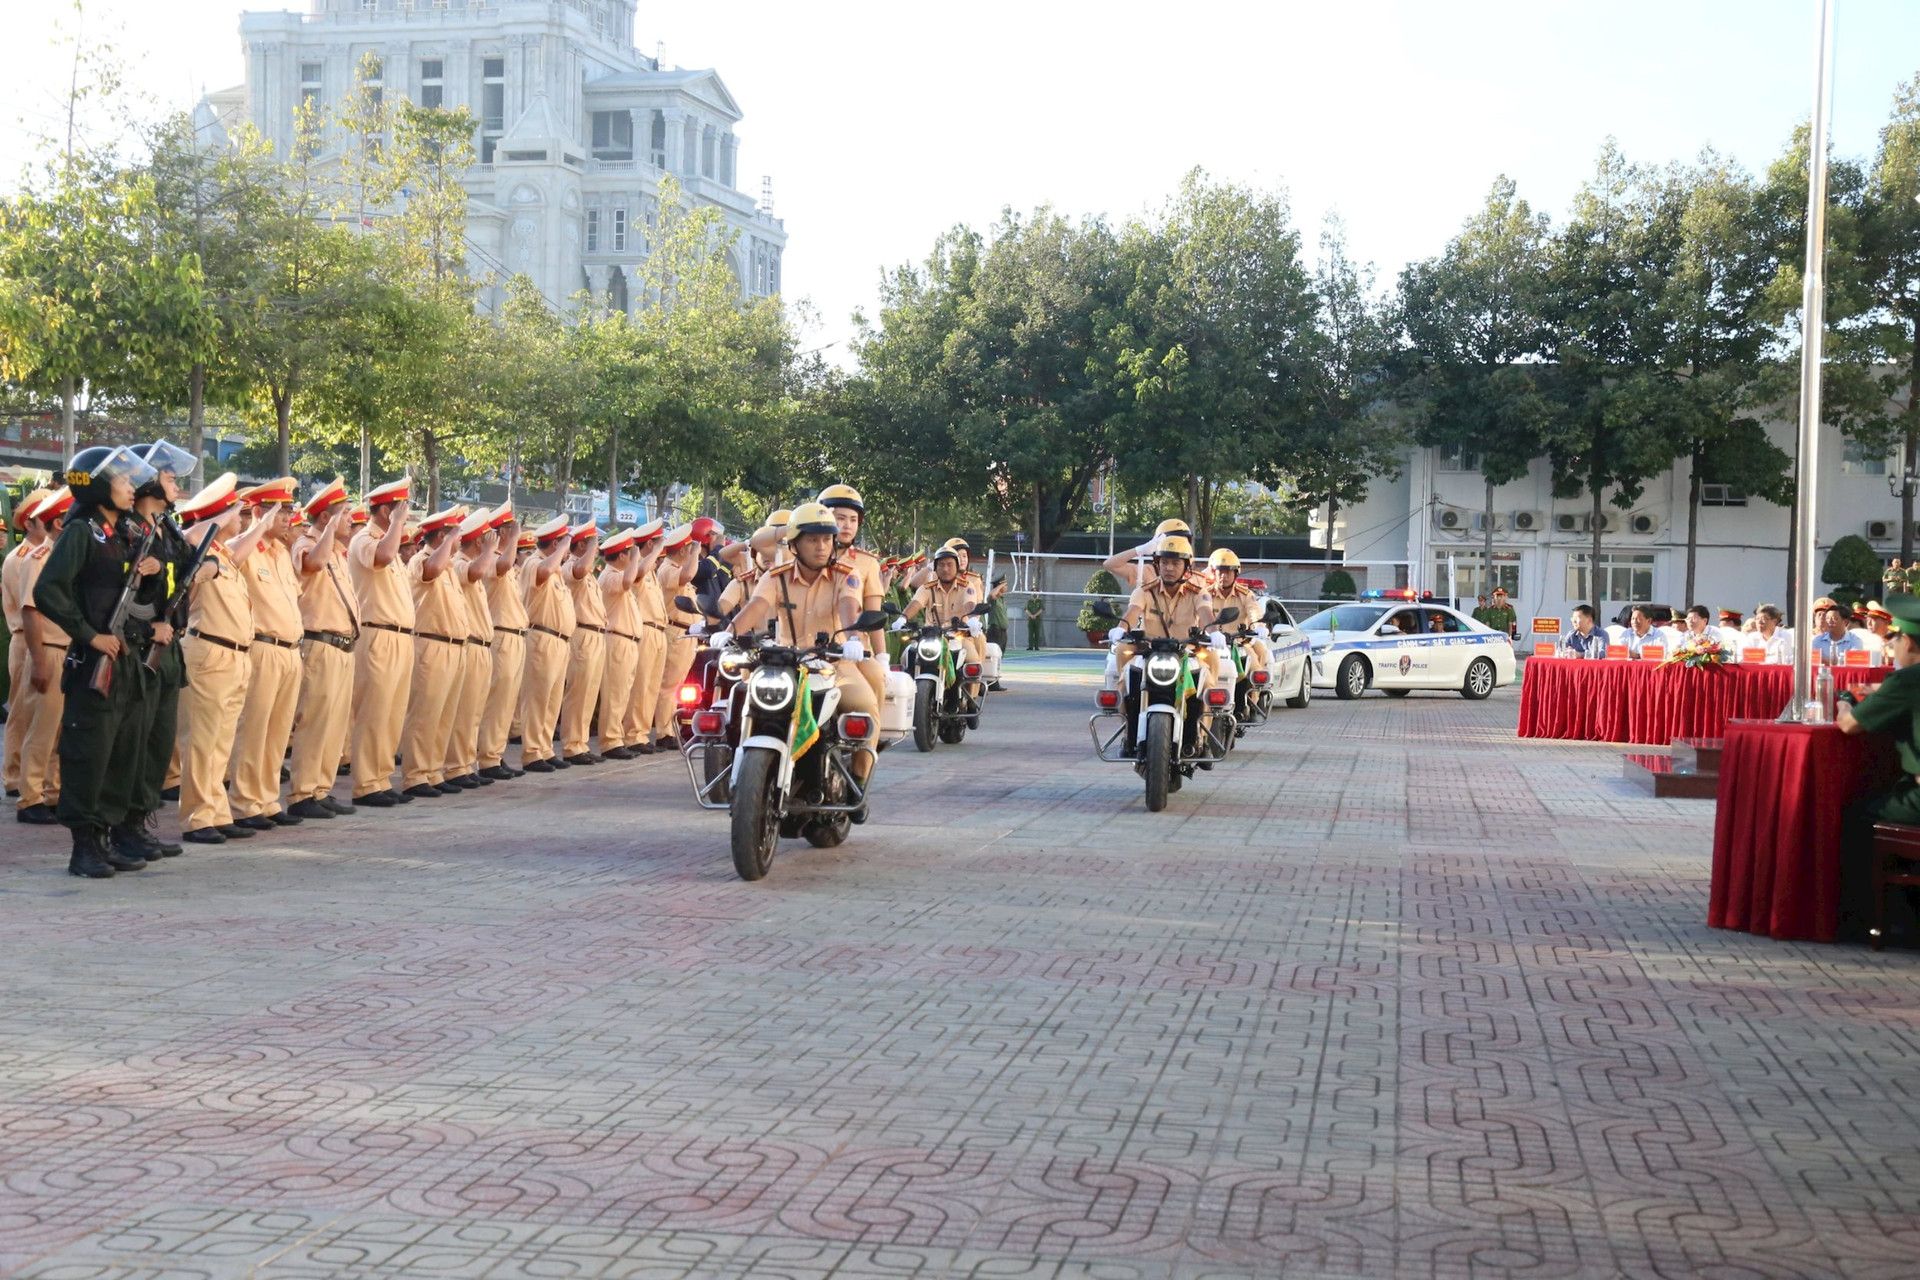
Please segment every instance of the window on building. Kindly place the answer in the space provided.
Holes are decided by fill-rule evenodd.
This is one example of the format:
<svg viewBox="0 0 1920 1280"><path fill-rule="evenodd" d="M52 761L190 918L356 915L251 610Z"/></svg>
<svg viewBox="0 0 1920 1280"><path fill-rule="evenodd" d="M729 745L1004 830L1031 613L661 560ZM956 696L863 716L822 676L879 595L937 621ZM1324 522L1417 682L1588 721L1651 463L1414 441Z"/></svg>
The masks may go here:
<svg viewBox="0 0 1920 1280"><path fill-rule="evenodd" d="M633 157L632 116L630 111L593 111L591 118L592 153L595 159L607 161L630 161Z"/></svg>
<svg viewBox="0 0 1920 1280"><path fill-rule="evenodd" d="M623 208L616 208L612 211L611 232L611 247L613 252L618 253L625 252L627 235L627 210Z"/></svg>
<svg viewBox="0 0 1920 1280"><path fill-rule="evenodd" d="M651 115L649 150L651 154L651 162L657 168L667 168L667 131L664 113L656 110Z"/></svg>
<svg viewBox="0 0 1920 1280"><path fill-rule="evenodd" d="M428 59L421 62L420 73L420 106L427 108L438 108L444 106L444 62L439 59Z"/></svg>
<svg viewBox="0 0 1920 1280"><path fill-rule="evenodd" d="M1483 554L1477 551L1455 553L1452 559L1452 576L1450 581L1448 557L1435 556L1430 580L1435 595L1470 602L1479 595L1489 593L1496 587L1504 588L1515 599L1519 595L1521 560L1519 552L1495 552L1491 580L1488 576Z"/></svg>
<svg viewBox="0 0 1920 1280"><path fill-rule="evenodd" d="M362 60L359 71L360 82L366 91L369 105L376 110L383 104L384 92L384 63L380 58L370 57Z"/></svg>
<svg viewBox="0 0 1920 1280"><path fill-rule="evenodd" d="M586 253L597 253L599 249L600 227L600 214L598 209L588 209L586 213L585 248Z"/></svg>
<svg viewBox="0 0 1920 1280"><path fill-rule="evenodd" d="M301 62L300 67L300 100L302 105L317 109L323 105L323 64L319 62Z"/></svg>
<svg viewBox="0 0 1920 1280"><path fill-rule="evenodd" d="M361 0L361 8L363 12L370 13L378 12L379 6L379 0Z"/></svg>
<svg viewBox="0 0 1920 1280"><path fill-rule="evenodd" d="M1844 441L1842 457L1842 473L1869 476L1883 476L1887 474L1887 456L1883 450L1870 448L1859 441L1849 438Z"/></svg>
<svg viewBox="0 0 1920 1280"><path fill-rule="evenodd" d="M1443 472L1479 473L1481 469L1481 455L1477 452L1457 445L1436 447L1435 460L1436 469Z"/></svg>
<svg viewBox="0 0 1920 1280"><path fill-rule="evenodd" d="M480 122L481 139L480 160L482 164L492 164L497 143L504 131L505 93L505 59L489 57L482 60L482 84Z"/></svg>
<svg viewBox="0 0 1920 1280"><path fill-rule="evenodd" d="M1729 507L1744 507L1748 505L1748 495L1731 484L1702 483L1700 501L1702 506Z"/></svg>
<svg viewBox="0 0 1920 1280"><path fill-rule="evenodd" d="M1653 597L1655 556L1648 554L1603 553L1600 558L1599 585L1601 589L1599 599L1602 604L1620 604L1650 601ZM1575 601L1589 601L1595 598L1589 593L1588 576L1590 553L1569 554L1565 584L1566 598Z"/></svg>

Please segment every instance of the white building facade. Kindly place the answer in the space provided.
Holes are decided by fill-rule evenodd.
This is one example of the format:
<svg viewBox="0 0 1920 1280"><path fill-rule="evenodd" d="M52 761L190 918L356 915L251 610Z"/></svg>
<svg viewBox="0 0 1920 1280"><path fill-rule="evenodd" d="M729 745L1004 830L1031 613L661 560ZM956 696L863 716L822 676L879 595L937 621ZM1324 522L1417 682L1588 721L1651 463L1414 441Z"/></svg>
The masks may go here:
<svg viewBox="0 0 1920 1280"><path fill-rule="evenodd" d="M692 202L719 208L735 237L729 256L745 299L779 294L786 232L764 203L738 190L740 109L714 70L665 69L633 48L636 0L310 0L310 12L244 12L240 30L246 57L246 83L206 98L203 121L216 129L247 120L282 154L292 141L296 105L335 107L352 91L366 55L379 60L374 87L424 106L468 107L476 118L476 163L467 174L469 270L493 280L483 305L498 305L508 276L526 274L556 308L586 290L598 301L625 311L639 292L635 279L657 220L659 180L670 173Z"/></svg>
<svg viewBox="0 0 1920 1280"><path fill-rule="evenodd" d="M1399 478L1374 482L1365 501L1335 514L1348 560L1405 561L1410 584L1439 596L1472 598L1496 585L1506 588L1525 627L1531 616L1567 616L1573 605L1588 600L1588 566L1592 556L1591 497L1553 498L1549 463L1537 459L1524 479L1494 488L1493 579L1484 576L1486 485L1475 454L1455 450L1416 447L1405 457ZM1647 484L1631 510L1620 510L1607 495L1600 567L1600 596L1606 620L1628 603L1666 603L1678 611L1693 603L1750 613L1760 601L1791 606L1785 598L1791 509L1720 486L1704 485L1698 525L1695 600L1685 599L1690 464L1685 459ZM1830 427L1822 431L1818 472L1816 575L1833 543L1847 533L1865 537L1885 561L1899 555L1898 462L1861 449ZM1797 447L1791 423L1769 422L1771 440L1791 456Z"/></svg>

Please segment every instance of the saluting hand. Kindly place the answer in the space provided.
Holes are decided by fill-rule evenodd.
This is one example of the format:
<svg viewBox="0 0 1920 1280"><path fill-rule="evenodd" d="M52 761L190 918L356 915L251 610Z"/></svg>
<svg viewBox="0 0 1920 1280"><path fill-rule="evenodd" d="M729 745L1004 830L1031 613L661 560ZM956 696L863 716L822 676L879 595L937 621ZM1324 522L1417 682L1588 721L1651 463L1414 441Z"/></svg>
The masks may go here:
<svg viewBox="0 0 1920 1280"><path fill-rule="evenodd" d="M109 658L117 660L124 651L124 646L119 637L111 634L101 633L95 635L89 642L89 647Z"/></svg>

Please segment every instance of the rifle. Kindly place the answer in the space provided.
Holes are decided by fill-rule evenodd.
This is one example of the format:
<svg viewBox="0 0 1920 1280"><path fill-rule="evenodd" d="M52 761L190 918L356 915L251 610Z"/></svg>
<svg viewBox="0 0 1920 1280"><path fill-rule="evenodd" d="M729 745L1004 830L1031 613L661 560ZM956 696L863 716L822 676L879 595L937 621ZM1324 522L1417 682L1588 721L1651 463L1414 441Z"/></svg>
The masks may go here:
<svg viewBox="0 0 1920 1280"><path fill-rule="evenodd" d="M183 623L178 614L187 599L188 591L198 571L204 563L217 529L217 522L209 522L206 530L185 566L184 572L177 579L172 593L162 607L158 616L165 619L178 633ZM149 670L158 672L160 656L164 651L164 646L150 645L144 662ZM186 541L185 535L173 523L171 517L163 517L181 540Z"/></svg>
<svg viewBox="0 0 1920 1280"><path fill-rule="evenodd" d="M147 619L153 616L149 607L137 603L133 597L141 581L139 566L149 555L158 530L157 523L149 526L145 536L130 562L128 576L104 631L126 643L125 625L129 619ZM95 657L94 669L89 679L89 687L104 697L110 693L113 680L113 661L104 653Z"/></svg>

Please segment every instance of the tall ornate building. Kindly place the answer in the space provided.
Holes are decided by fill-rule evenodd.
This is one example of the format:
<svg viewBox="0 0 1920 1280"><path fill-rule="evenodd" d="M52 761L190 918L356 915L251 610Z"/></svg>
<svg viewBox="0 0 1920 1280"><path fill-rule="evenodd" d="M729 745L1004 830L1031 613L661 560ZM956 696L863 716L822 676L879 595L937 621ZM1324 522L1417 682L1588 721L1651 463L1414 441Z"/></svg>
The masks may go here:
<svg viewBox="0 0 1920 1280"><path fill-rule="evenodd" d="M309 0L310 12L246 12L240 20L247 67L245 84L210 95L201 105L201 123L215 135L248 120L280 151L291 142L296 104L336 105L351 91L367 54L378 61L368 86L428 106L467 106L477 120L476 163L467 174L469 266L494 277L494 303L510 274L526 274L557 307L582 290L624 310L657 217L659 181L670 173L692 200L718 208L736 235L731 261L745 298L779 293L786 236L780 219L737 188L739 107L715 71L667 69L633 48L636 0Z"/></svg>

